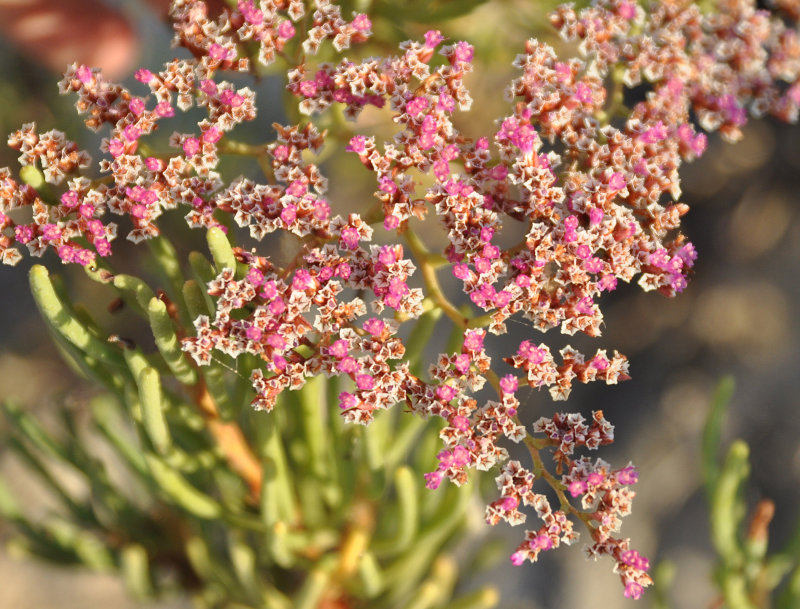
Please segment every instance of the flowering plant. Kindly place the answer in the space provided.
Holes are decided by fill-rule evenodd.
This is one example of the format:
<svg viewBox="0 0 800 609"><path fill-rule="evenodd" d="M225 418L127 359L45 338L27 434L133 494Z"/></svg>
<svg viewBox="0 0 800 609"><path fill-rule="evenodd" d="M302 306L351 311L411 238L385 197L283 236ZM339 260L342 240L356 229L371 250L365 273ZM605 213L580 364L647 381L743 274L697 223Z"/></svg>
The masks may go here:
<svg viewBox="0 0 800 609"><path fill-rule="evenodd" d="M588 355L568 346L556 352L528 335L509 353L490 355L489 342L520 318L537 330L599 337L603 320L599 299L623 280L671 297L685 288L697 253L678 229L688 206L680 201L679 166L703 154L711 130L735 141L749 113L794 121L800 104L800 55L794 2L779 2L771 14L744 0L722 0L706 11L692 2L604 0L580 10L565 4L550 16L564 40L577 44L578 56L561 60L553 48L532 38L513 63L519 74L505 89L508 111L483 137L465 136L459 119L473 104L465 81L473 68L474 48L433 28L388 56L349 60L344 51L370 40L373 22L364 12L347 16L330 0L242 0L213 16L200 0L174 0L170 13L177 43L192 56L136 71L136 91L109 82L88 66L72 65L60 83L92 130L107 129L96 174L89 155L56 130L40 134L32 123L10 135L8 144L21 152L19 179L0 169L0 258L8 264L52 250L65 263L82 265L93 279L110 286L151 324L154 353L99 328L73 309L40 265L31 270L31 285L39 307L79 366L115 397L96 402L97 424L166 503L197 518L266 533L269 560L285 570L304 563L312 573L298 592L308 607L351 606L350 598L383 594L393 571L380 561L382 543L371 549L372 516L344 501L337 463L349 433L319 418L320 377L345 422L377 428L366 451L370 470L399 465L429 418L441 421L433 432L442 444L423 480L428 489L468 483L471 470L495 471L497 492L484 511L487 523L524 524L528 505L539 522L523 534L510 559L517 566L584 534L590 557L609 556L627 597L639 598L651 581L648 562L619 532L622 518L630 513L638 472L631 463L616 467L580 453L613 442L613 427L602 414L556 413L525 426L520 417L519 385L547 389L554 401L567 400L574 381L616 383L629 377L626 356L601 349ZM344 135L321 130L318 117L337 112L354 121L357 132L338 142L375 180L374 202L336 215L315 155ZM256 117L255 92L222 79L230 71L256 75L277 64L285 70L290 112L299 111L297 122L275 125L276 140L255 146L234 139L236 127ZM116 270L112 244L120 229L134 243L147 242L162 275L155 286ZM161 216L180 208L189 226L205 231L214 265L197 252L180 261ZM206 113L192 132L171 134L168 152L153 145L153 133L195 106ZM130 414L141 432L139 448L130 448L102 418L114 402ZM223 182L217 164L226 154L254 157L264 176ZM299 463L314 474L295 488L279 433L292 434L295 425L303 428ZM378 109L396 125L392 141L380 142L356 121L365 108ZM447 353L425 353L426 338L443 315L455 326L457 340ZM417 229L422 222L440 224L448 240L440 252L427 245ZM276 234L294 235L293 249L283 262L262 249ZM406 469L398 469L395 491L401 513L416 494ZM442 288L442 273L452 273L470 303L462 305ZM326 527L323 511L337 512L350 529L342 538ZM192 568L204 576L204 542L187 549ZM118 563L155 562L122 543ZM525 446L529 463L509 458L506 440ZM315 573L344 581L326 593ZM228 473L203 477L207 457ZM394 541L407 548L412 535L400 524ZM241 407L249 392L252 409L274 413L255 416ZM254 596L282 599L286 590L270 589ZM431 553L445 540L432 529Z"/></svg>

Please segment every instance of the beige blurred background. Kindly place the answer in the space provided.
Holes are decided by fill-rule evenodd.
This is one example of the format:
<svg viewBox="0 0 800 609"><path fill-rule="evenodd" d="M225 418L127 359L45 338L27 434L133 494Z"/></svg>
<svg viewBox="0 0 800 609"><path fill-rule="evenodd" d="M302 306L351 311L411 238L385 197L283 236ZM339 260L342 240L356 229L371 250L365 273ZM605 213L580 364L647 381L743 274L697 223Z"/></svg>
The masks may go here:
<svg viewBox="0 0 800 609"><path fill-rule="evenodd" d="M592 346L619 350L629 356L633 380L616 387L577 387L566 408L586 414L600 407L617 427L618 443L598 456L619 465L631 460L640 467L638 497L623 530L650 559L674 561L677 571L669 596L675 609L708 608L716 596L710 582L713 563L704 498L700 489L699 440L712 392L721 375L733 374L738 385L726 426L725 441L741 436L751 444L753 469L748 498L750 505L767 496L777 503L769 542L778 546L794 525L800 503L800 406L797 388L800 334L797 303L800 292L800 129L766 121L748 125L743 142L733 147L713 137L703 160L684 168L683 200L693 208L684 220L684 231L698 248L697 272L684 293L672 300L625 285L607 299L605 335ZM61 363L33 309L24 278L27 261L14 269L0 268L0 399L11 397L46 416L64 400L80 400L87 392ZM634 606L625 599L609 562L586 562L579 544L544 556L537 565L514 568L505 563L484 577L503 586L502 608L569 609L598 606L610 609ZM487 131L505 109L498 94L512 73L503 69L526 38L542 28L545 11L538 2L497 1L447 25L450 37L462 36L477 45L476 57L491 57L492 72L478 71L469 82L476 100L467 132ZM0 552L0 609L35 609L104 606L124 609L139 606L127 601L116 579L22 561ZM72 138L85 137L72 115L71 100L57 97L54 76L3 39L0 46L0 132L5 133L34 118L42 129L64 128ZM151 9L138 2L123 2L122 10L143 43L137 64L152 68L171 56L168 31ZM352 159L336 157L323 169L330 179L332 202L367 200L374 188L369 175L353 173ZM33 510L46 511L46 499L18 465L6 458L0 446L0 465ZM546 396L535 394L524 403L530 420L556 410ZM259 107L278 107L279 85L269 80L258 85ZM13 151L0 150L0 166L15 164ZM265 132L276 117L264 114L255 126ZM504 530L510 548L522 531ZM188 606L186 599L171 599L160 607ZM86 137L80 144L90 150L96 141ZM521 333L534 331L521 326L512 329L518 339ZM640 600L639 607L648 607L653 596ZM560 335L544 338L560 345ZM10 532L0 524L0 536Z"/></svg>

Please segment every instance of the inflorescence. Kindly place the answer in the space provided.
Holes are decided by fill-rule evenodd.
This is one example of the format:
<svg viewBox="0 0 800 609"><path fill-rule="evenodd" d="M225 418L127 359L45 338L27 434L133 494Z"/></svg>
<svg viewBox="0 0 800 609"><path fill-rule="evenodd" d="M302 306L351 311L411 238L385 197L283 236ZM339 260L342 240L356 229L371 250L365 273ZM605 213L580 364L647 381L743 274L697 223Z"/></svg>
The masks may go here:
<svg viewBox="0 0 800 609"><path fill-rule="evenodd" d="M694 247L677 231L688 206L680 201L679 166L703 154L708 131L736 140L749 113L796 120L800 101L800 43L791 5L771 15L745 0L721 0L706 14L693 2L603 0L584 10L562 5L550 18L565 40L577 42L581 57L561 60L549 45L530 39L513 64L519 73L505 91L510 110L485 137L466 138L454 124L454 114L468 111L473 102L464 80L473 68L474 47L463 41L447 44L443 33L431 29L422 40L403 42L396 56L318 63L313 58L327 39L337 54L371 37L370 17L358 13L348 21L330 0L317 0L310 13L302 0L246 0L214 17L199 0L176 0L171 10L176 44L190 50L193 59L167 61L162 71L137 70L142 92L133 93L86 66L71 65L60 84L60 92L78 94L77 108L92 130L111 127L103 142L99 179L85 176L91 158L57 130L39 134L31 123L10 136L9 145L21 152L22 182L0 169L0 256L7 265L20 261L19 244L36 257L51 249L65 262L89 266L110 255L117 228L107 214L124 216L132 226L126 237L135 243L160 235L159 216L180 207L192 228L224 227L226 216L257 240L284 230L302 239L302 251L286 266L236 247L239 269L225 268L207 287L217 306L213 316L199 316L182 348L202 367L219 351L234 358L250 353L264 363L252 373L255 408L270 411L283 390L297 390L313 375L348 377L352 387L339 396L344 419L367 425L377 412L401 403L418 415L444 418L438 469L425 475L428 487L465 483L469 470L498 468L498 498L485 509L487 522L517 525L527 520L521 506L532 506L542 525L527 532L510 559L515 565L577 538L576 521L582 521L590 535L589 556L612 556L628 597L638 598L649 584L648 561L618 535L620 519L630 512L637 471L575 454L613 442L613 428L600 412L541 417L529 433L518 419L520 385L548 389L554 400L566 400L573 382L626 380L629 364L623 355L602 350L587 356L567 346L557 354L527 338L504 360L515 372L498 378L483 344L487 333L504 334L508 319L519 313L537 329L599 336L603 317L597 300L623 280L671 297L684 289L696 257ZM325 195L328 181L310 159L328 140L309 117L293 125L276 125L277 141L260 147L232 142L227 134L256 115L254 92L217 78L226 71L250 72L277 61L287 65L287 88L297 99L300 112L311 117L337 105L353 120L365 106L388 107L398 128L391 143L355 134L345 146L376 179L375 206L368 215L333 216ZM437 356L425 380L411 373L399 331L402 324L438 307L464 332L461 350ZM154 154L143 141L173 115L195 105L208 111L194 132L171 134L172 153ZM244 150L262 161L266 182L241 177L225 185L216 169L221 155ZM435 272L447 266L480 314L464 315L441 290ZM441 222L449 243L443 252L430 253L412 228L412 218ZM500 247L496 236L511 222L525 226L525 237L514 247ZM509 458L502 439L525 443L533 459L530 469ZM65 187L49 199L25 178L39 167L47 184ZM623 89L646 86L645 99L626 109ZM557 493L558 510L533 487L541 478ZM374 229L398 237L394 245L371 245ZM474 396L489 381L498 397L480 404ZM420 268L426 288L411 288L407 280ZM544 466L540 452L552 453L555 474Z"/></svg>

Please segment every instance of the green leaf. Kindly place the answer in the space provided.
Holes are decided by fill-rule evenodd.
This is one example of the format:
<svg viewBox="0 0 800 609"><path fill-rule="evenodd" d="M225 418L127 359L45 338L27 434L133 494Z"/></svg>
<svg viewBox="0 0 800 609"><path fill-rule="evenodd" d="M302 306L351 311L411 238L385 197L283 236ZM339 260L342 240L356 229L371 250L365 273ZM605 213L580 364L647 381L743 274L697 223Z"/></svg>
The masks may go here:
<svg viewBox="0 0 800 609"><path fill-rule="evenodd" d="M148 555L144 547L138 544L132 543L125 546L120 553L120 569L126 589L131 596L136 600L142 601L150 598L153 594L153 588L150 576Z"/></svg>
<svg viewBox="0 0 800 609"><path fill-rule="evenodd" d="M219 227L213 227L208 230L206 237L209 249L211 252L217 271L220 272L226 268L231 269L235 274L237 269L237 262L230 243L225 233Z"/></svg>
<svg viewBox="0 0 800 609"><path fill-rule="evenodd" d="M713 494L719 475L719 467L718 463L722 428L735 387L734 377L728 376L720 380L715 390L710 409L704 429L702 443L702 468L706 492L709 497Z"/></svg>
<svg viewBox="0 0 800 609"><path fill-rule="evenodd" d="M145 453L144 457L150 471L158 489L173 503L201 519L216 520L222 516L222 506L215 500L191 484L182 475L175 471L162 459L151 453Z"/></svg>
<svg viewBox="0 0 800 609"><path fill-rule="evenodd" d="M164 405L162 400L160 376L156 370L150 367L146 367L138 374L138 385L142 415L142 422L147 435L157 453L162 456L168 454L172 447L171 436L164 415Z"/></svg>
<svg viewBox="0 0 800 609"><path fill-rule="evenodd" d="M177 380L186 385L193 385L197 379L194 371L181 348L171 319L163 302L155 297L149 301L147 311L154 337L156 346Z"/></svg>
<svg viewBox="0 0 800 609"><path fill-rule="evenodd" d="M384 540L376 540L371 546L371 550L379 556L394 556L406 550L413 541L417 533L419 522L419 507L418 482L414 476L420 475L404 465L396 470L394 476L394 483L398 508L395 533L392 537Z"/></svg>
<svg viewBox="0 0 800 609"><path fill-rule="evenodd" d="M85 353L105 363L115 367L123 367L122 357L118 349L99 339L91 333L61 301L58 297L45 267L36 265L31 268L29 275L31 290L35 301L41 313L57 332L69 342Z"/></svg>
<svg viewBox="0 0 800 609"><path fill-rule="evenodd" d="M166 237L160 236L146 240L148 247L156 262L156 270L166 283L166 289L173 301L176 301L181 292L184 280L179 260L176 250Z"/></svg>
<svg viewBox="0 0 800 609"><path fill-rule="evenodd" d="M725 569L742 569L744 557L739 531L746 510L741 495L742 487L749 475L749 448L743 440L737 440L731 445L716 483L711 500L711 537L715 547L722 560Z"/></svg>

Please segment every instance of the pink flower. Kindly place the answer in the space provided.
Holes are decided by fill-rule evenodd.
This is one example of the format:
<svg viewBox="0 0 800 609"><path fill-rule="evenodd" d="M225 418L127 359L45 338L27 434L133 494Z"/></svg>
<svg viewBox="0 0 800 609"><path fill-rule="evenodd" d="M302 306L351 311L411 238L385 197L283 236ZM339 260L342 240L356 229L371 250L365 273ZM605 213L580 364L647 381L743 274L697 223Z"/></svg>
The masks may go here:
<svg viewBox="0 0 800 609"><path fill-rule="evenodd" d="M233 91L228 89L222 91L219 98L222 103L230 106L235 108L241 106L244 102L244 97Z"/></svg>
<svg viewBox="0 0 800 609"><path fill-rule="evenodd" d="M248 271L246 278L253 286L257 287L261 285L264 281L264 276L261 270L252 266Z"/></svg>
<svg viewBox="0 0 800 609"><path fill-rule="evenodd" d="M453 466L458 467L462 467L469 464L471 461L471 457L469 451L464 446L458 445L453 450Z"/></svg>
<svg viewBox="0 0 800 609"><path fill-rule="evenodd" d="M255 326L250 325L245 332L246 337L250 340L255 342L259 341L262 337L262 330Z"/></svg>
<svg viewBox="0 0 800 609"><path fill-rule="evenodd" d="M427 108L429 104L429 100L424 97L415 97L409 101L406 105L406 112L412 116L415 116Z"/></svg>
<svg viewBox="0 0 800 609"><path fill-rule="evenodd" d="M386 266L390 265L396 262L398 258L394 248L390 246L383 246L380 250L378 257L379 262Z"/></svg>
<svg viewBox="0 0 800 609"><path fill-rule="evenodd" d="M452 417L450 423L452 426L460 431L465 432L469 430L470 426L469 420L466 416L457 415Z"/></svg>
<svg viewBox="0 0 800 609"><path fill-rule="evenodd" d="M56 224L52 224L48 223L41 226L41 234L43 239L52 241L60 239L62 233L60 228Z"/></svg>
<svg viewBox="0 0 800 609"><path fill-rule="evenodd" d="M620 561L641 571L647 571L649 568L649 560L640 554L635 550L627 550L620 553Z"/></svg>
<svg viewBox="0 0 800 609"><path fill-rule="evenodd" d="M141 115L145 108L145 103L141 98L135 97L129 103L129 108L133 114L137 116Z"/></svg>
<svg viewBox="0 0 800 609"><path fill-rule="evenodd" d="M367 32L372 28L372 24L369 18L364 14L357 14L351 23L352 26L357 30L361 32Z"/></svg>
<svg viewBox="0 0 800 609"><path fill-rule="evenodd" d="M263 21L264 16L262 11L256 8L252 0L239 0L237 7L247 22L252 25L260 25Z"/></svg>
<svg viewBox="0 0 800 609"><path fill-rule="evenodd" d="M141 135L141 130L137 127L133 125L127 125L123 130L123 137L130 142L136 141Z"/></svg>
<svg viewBox="0 0 800 609"><path fill-rule="evenodd" d="M519 504L519 500L515 497L511 496L507 496L502 499L500 506L504 511L511 511L516 509Z"/></svg>
<svg viewBox="0 0 800 609"><path fill-rule="evenodd" d="M288 158L289 154L289 150L287 146L283 145L279 145L274 148L272 152L272 157L279 161L284 161Z"/></svg>
<svg viewBox="0 0 800 609"><path fill-rule="evenodd" d="M624 596L635 600L639 599L643 593L643 586L638 583L633 581L630 581L625 584Z"/></svg>
<svg viewBox="0 0 800 609"><path fill-rule="evenodd" d="M617 172L613 173L609 179L608 185L611 190L616 191L623 190L626 186L626 182L624 174Z"/></svg>
<svg viewBox="0 0 800 609"><path fill-rule="evenodd" d="M339 394L340 408L344 410L354 408L358 405L358 400L355 395L351 394L347 392L343 392Z"/></svg>
<svg viewBox="0 0 800 609"><path fill-rule="evenodd" d="M266 340L267 344L273 348L279 351L285 350L287 344L284 338L278 334L269 334Z"/></svg>
<svg viewBox="0 0 800 609"><path fill-rule="evenodd" d="M636 3L628 0L623 0L619 4L617 8L618 13L620 17L627 20L631 20L635 18L636 14Z"/></svg>
<svg viewBox="0 0 800 609"><path fill-rule="evenodd" d="M577 480L571 482L568 487L568 491L573 498L578 496L582 494L586 491L587 487L586 483L583 481Z"/></svg>
<svg viewBox="0 0 800 609"><path fill-rule="evenodd" d="M203 133L202 140L207 143L216 143L222 136L222 132L219 128L215 126L211 126Z"/></svg>
<svg viewBox="0 0 800 609"><path fill-rule="evenodd" d="M355 378L356 386L361 390L370 390L374 388L375 383L374 379L371 375L367 374L358 374Z"/></svg>
<svg viewBox="0 0 800 609"><path fill-rule="evenodd" d="M82 65L77 69L75 73L77 78L85 85L90 84L93 78L93 74L91 69L89 67Z"/></svg>
<svg viewBox="0 0 800 609"><path fill-rule="evenodd" d="M469 370L470 364L470 359L468 355L464 354L461 354L455 357L454 363L454 367L461 375L466 375Z"/></svg>
<svg viewBox="0 0 800 609"><path fill-rule="evenodd" d="M314 97L317 93L317 84L313 81L302 81L299 86L299 91L302 96L309 98Z"/></svg>
<svg viewBox="0 0 800 609"><path fill-rule="evenodd" d="M274 280L269 280L263 283L262 290L260 294L262 298L269 300L275 299L278 294L277 285Z"/></svg>
<svg viewBox="0 0 800 609"><path fill-rule="evenodd" d="M358 231L354 227L347 226L342 229L341 234L341 241L344 248L351 250L355 250L358 246L359 239L359 235Z"/></svg>
<svg viewBox="0 0 800 609"><path fill-rule="evenodd" d="M280 215L281 220L288 226L295 222L297 216L296 212L297 208L294 204L290 204L285 206Z"/></svg>
<svg viewBox="0 0 800 609"><path fill-rule="evenodd" d="M455 388L449 385L439 385L436 389L435 393L438 399L444 402L449 402L455 398L457 392Z"/></svg>
<svg viewBox="0 0 800 609"><path fill-rule="evenodd" d="M304 291L314 287L314 277L305 269L302 268L297 270L292 281L292 289L295 291Z"/></svg>
<svg viewBox="0 0 800 609"><path fill-rule="evenodd" d="M336 369L344 373L349 374L353 374L357 373L360 369L360 365L356 359L351 356L346 356L339 361L336 366Z"/></svg>
<svg viewBox="0 0 800 609"><path fill-rule="evenodd" d="M123 142L116 138L114 138L108 141L108 150L112 157L116 158L124 154L125 148Z"/></svg>
<svg viewBox="0 0 800 609"><path fill-rule="evenodd" d="M286 305L284 301L280 299L277 299L270 303L268 307L269 312L274 316L281 315L286 309Z"/></svg>
<svg viewBox="0 0 800 609"><path fill-rule="evenodd" d="M390 214L385 217L383 223L384 229L388 231L392 231L398 228L400 221L398 217Z"/></svg>
<svg viewBox="0 0 800 609"><path fill-rule="evenodd" d="M426 481L426 488L433 490L437 489L440 485L442 480L442 472L438 471L427 473L423 475Z"/></svg>
<svg viewBox="0 0 800 609"><path fill-rule="evenodd" d="M156 105L155 110L156 115L162 118L166 118L174 116L174 110L170 104L170 103L166 101L162 101Z"/></svg>
<svg viewBox="0 0 800 609"><path fill-rule="evenodd" d="M328 349L328 353L332 356L338 359L344 358L348 352L348 345L347 341L343 339L339 339L334 342Z"/></svg>
<svg viewBox="0 0 800 609"><path fill-rule="evenodd" d="M291 38L295 35L296 31L292 23L287 20L283 20L279 25L277 30L278 36L282 39L287 40Z"/></svg>
<svg viewBox="0 0 800 609"><path fill-rule="evenodd" d="M303 180L295 180L286 188L286 193L291 196L299 198L303 196L307 191L307 183Z"/></svg>
<svg viewBox="0 0 800 609"><path fill-rule="evenodd" d="M195 156L200 150L200 143L198 139L194 137L190 137L185 139L182 145L183 150L187 157Z"/></svg>
<svg viewBox="0 0 800 609"><path fill-rule="evenodd" d="M638 474L636 470L633 466L630 465L620 470L617 474L617 479L620 484L625 485L635 484L638 480Z"/></svg>
<svg viewBox="0 0 800 609"><path fill-rule="evenodd" d="M378 336L384 331L385 327L385 323L381 319L377 318L371 318L365 322L363 328L368 332L374 336Z"/></svg>
<svg viewBox="0 0 800 609"><path fill-rule="evenodd" d="M532 550L536 550L545 551L551 549L553 546L553 542L551 538L547 535L543 534L539 534L530 542L530 546Z"/></svg>
<svg viewBox="0 0 800 609"><path fill-rule="evenodd" d="M425 33L425 46L430 49L432 49L439 45L444 39L444 38L439 30L430 30Z"/></svg>
<svg viewBox="0 0 800 609"><path fill-rule="evenodd" d="M94 240L93 244L97 252L101 257L108 257L111 253L111 246L108 240L104 238L98 238Z"/></svg>
<svg viewBox="0 0 800 609"><path fill-rule="evenodd" d="M146 84L150 82L154 78L154 74L151 71L144 68L141 68L136 71L134 76L138 81Z"/></svg>
<svg viewBox="0 0 800 609"><path fill-rule="evenodd" d="M29 242L33 237L33 228L29 225L18 225L14 227L14 233L16 241L20 243L25 244Z"/></svg>
<svg viewBox="0 0 800 609"><path fill-rule="evenodd" d="M72 208L78 205L78 193L72 190L68 190L62 194L60 200L62 204L69 208Z"/></svg>
<svg viewBox="0 0 800 609"><path fill-rule="evenodd" d="M597 486L603 483L604 477L602 473L598 472L591 472L587 477L586 481L588 485L593 486Z"/></svg>
<svg viewBox="0 0 800 609"><path fill-rule="evenodd" d="M507 394L513 394L518 388L518 383L517 378L510 374L506 375L500 379L500 386L502 391Z"/></svg>
<svg viewBox="0 0 800 609"><path fill-rule="evenodd" d="M583 82L580 82L576 85L575 96L576 99L583 104L591 104L593 100L592 95L591 87L587 84Z"/></svg>
<svg viewBox="0 0 800 609"><path fill-rule="evenodd" d="M360 135L356 135L351 138L348 145L345 149L347 151L352 151L360 155L366 152L366 146L368 139L364 136Z"/></svg>
<svg viewBox="0 0 800 609"><path fill-rule="evenodd" d="M200 83L199 88L200 90L210 96L216 95L218 90L216 82L210 79L203 79Z"/></svg>
<svg viewBox="0 0 800 609"><path fill-rule="evenodd" d="M327 220L330 215L330 207L326 201L322 199L317 199L314 203L314 208L313 213L315 218L321 221Z"/></svg>
<svg viewBox="0 0 800 609"><path fill-rule="evenodd" d="M640 136L641 141L646 144L653 144L659 141L666 139L667 135L667 131L665 126L662 121L658 121L657 123L643 132Z"/></svg>
<svg viewBox="0 0 800 609"><path fill-rule="evenodd" d="M287 367L287 361L282 355L276 354L272 356L272 361L273 367L276 372L281 372Z"/></svg>
<svg viewBox="0 0 800 609"><path fill-rule="evenodd" d="M228 58L232 54L231 50L225 48L217 43L213 43L209 46L208 53L211 58L218 61L222 61Z"/></svg>
<svg viewBox="0 0 800 609"><path fill-rule="evenodd" d="M457 62L463 62L468 63L472 61L474 53L474 48L469 44L462 41L457 43L454 48L454 57Z"/></svg>

